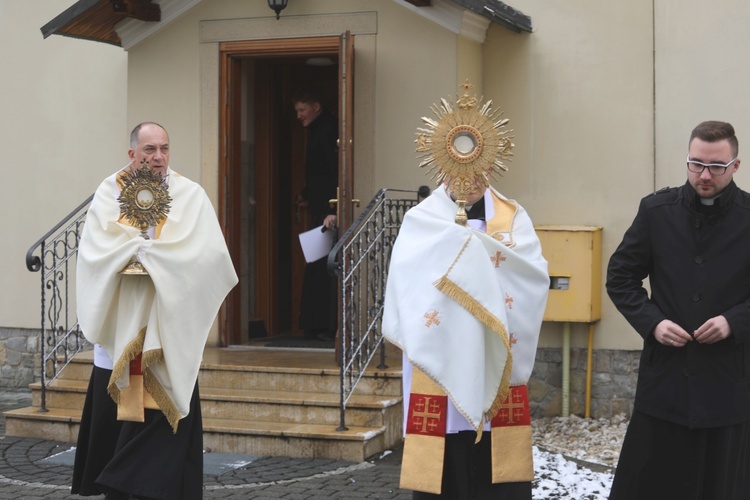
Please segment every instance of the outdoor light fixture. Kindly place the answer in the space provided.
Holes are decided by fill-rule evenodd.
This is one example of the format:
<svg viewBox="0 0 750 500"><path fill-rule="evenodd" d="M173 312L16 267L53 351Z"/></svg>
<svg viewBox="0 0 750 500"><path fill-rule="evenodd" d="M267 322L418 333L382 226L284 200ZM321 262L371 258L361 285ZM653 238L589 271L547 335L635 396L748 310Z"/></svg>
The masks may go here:
<svg viewBox="0 0 750 500"><path fill-rule="evenodd" d="M277 21L280 17L280 13L287 5L287 0L268 0L268 7L275 11Z"/></svg>

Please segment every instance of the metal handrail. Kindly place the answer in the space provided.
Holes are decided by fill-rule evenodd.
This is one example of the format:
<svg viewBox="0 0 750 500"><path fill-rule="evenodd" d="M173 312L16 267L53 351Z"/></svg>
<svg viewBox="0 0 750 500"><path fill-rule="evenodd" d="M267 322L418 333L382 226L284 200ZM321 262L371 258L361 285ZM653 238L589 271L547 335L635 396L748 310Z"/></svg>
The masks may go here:
<svg viewBox="0 0 750 500"><path fill-rule="evenodd" d="M392 248L406 212L430 192L425 185L417 191L381 189L340 239L328 255L328 272L338 277L339 293L339 330L338 359L340 366L340 424L338 430L346 430L345 419L346 405L368 365L378 351L380 352L380 369L386 369L386 353L381 328L387 274Z"/></svg>
<svg viewBox="0 0 750 500"><path fill-rule="evenodd" d="M49 386L75 355L88 344L79 327L76 314L71 312L71 268L76 258L82 229L89 205L93 198L92 194L28 249L26 256L26 266L30 272L40 272L41 284L41 394L40 411L46 412L46 392Z"/></svg>

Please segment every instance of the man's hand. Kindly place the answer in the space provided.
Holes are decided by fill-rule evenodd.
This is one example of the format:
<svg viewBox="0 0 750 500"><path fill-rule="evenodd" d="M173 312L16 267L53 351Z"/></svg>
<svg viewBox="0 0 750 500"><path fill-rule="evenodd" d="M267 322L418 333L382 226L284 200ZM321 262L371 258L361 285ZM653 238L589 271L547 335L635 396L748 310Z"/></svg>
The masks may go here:
<svg viewBox="0 0 750 500"><path fill-rule="evenodd" d="M677 324L669 320L662 320L656 327L654 330L654 335L657 341L665 345L673 347L682 347L692 340L690 334Z"/></svg>
<svg viewBox="0 0 750 500"><path fill-rule="evenodd" d="M711 344L727 338L732 334L731 329L725 317L720 315L708 320L696 330L694 332L693 336L695 340L702 344Z"/></svg>
<svg viewBox="0 0 750 500"><path fill-rule="evenodd" d="M337 225L337 216L335 215L329 215L324 219L323 226L327 229L336 229Z"/></svg>

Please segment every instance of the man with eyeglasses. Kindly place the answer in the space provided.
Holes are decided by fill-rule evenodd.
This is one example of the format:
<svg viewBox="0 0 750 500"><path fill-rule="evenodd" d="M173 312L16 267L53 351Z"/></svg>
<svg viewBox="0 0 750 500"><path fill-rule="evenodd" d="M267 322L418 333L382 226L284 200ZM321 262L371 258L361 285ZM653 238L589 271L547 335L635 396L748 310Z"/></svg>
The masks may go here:
<svg viewBox="0 0 750 500"><path fill-rule="evenodd" d="M614 304L644 340L640 363L634 410L623 444L609 499L700 499L713 500L750 498L750 345L745 345L750 335L750 194L739 189L732 179L741 164L734 128L726 122L708 121L697 125L690 136L687 163L687 182L680 188L666 188L642 199L636 217L609 261L606 287ZM642 282L648 276L651 289L650 297Z"/></svg>

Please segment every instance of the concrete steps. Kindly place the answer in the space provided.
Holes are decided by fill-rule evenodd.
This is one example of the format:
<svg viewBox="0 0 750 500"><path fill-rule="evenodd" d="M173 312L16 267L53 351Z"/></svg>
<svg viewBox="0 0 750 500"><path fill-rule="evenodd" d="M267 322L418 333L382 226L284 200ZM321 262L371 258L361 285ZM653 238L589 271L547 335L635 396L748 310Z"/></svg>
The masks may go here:
<svg viewBox="0 0 750 500"><path fill-rule="evenodd" d="M347 430L338 430L340 417L339 398L340 373L330 351L255 349L206 349L199 377L204 428L204 447L215 452L251 454L262 456L279 456L340 459L362 461L397 444L402 436L402 401L400 381L400 357L393 356L394 367L382 370L367 369L354 395L347 402L346 417ZM32 406L6 412L6 434L12 436L37 437L72 443L76 441L80 417L92 365L91 353L81 353L50 386L45 394L48 412L40 412L41 398L40 384L32 384Z"/></svg>

